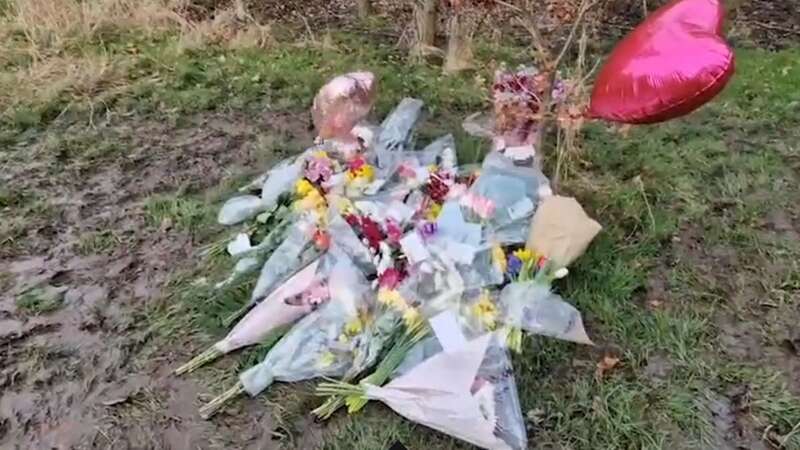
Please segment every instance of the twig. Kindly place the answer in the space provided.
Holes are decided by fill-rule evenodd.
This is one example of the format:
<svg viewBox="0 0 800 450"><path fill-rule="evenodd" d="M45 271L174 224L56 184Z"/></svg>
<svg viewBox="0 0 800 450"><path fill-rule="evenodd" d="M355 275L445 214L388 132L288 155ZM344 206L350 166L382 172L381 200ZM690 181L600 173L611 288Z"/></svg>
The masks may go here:
<svg viewBox="0 0 800 450"><path fill-rule="evenodd" d="M583 0L577 16L574 22L567 39L562 48L558 56L554 62L552 70L556 71L571 45L578 28L583 21L583 17L588 10L598 3L598 0L595 0L590 3L588 0Z"/></svg>
<svg viewBox="0 0 800 450"><path fill-rule="evenodd" d="M312 43L317 43L317 40L312 30L308 21L305 16L297 12L294 13L302 20L309 35Z"/></svg>
<svg viewBox="0 0 800 450"><path fill-rule="evenodd" d="M755 21L740 21L740 23L743 23L777 31L780 31L800 35L800 29L789 28L763 22Z"/></svg>

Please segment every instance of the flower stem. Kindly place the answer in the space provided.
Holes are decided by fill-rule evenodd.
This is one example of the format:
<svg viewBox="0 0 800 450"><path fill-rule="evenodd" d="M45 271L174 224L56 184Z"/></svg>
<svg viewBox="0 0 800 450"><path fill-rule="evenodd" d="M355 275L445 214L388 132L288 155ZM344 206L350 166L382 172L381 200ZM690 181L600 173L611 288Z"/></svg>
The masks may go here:
<svg viewBox="0 0 800 450"><path fill-rule="evenodd" d="M244 385L240 382L233 387L223 393L202 407L200 409L200 415L203 419L207 420L216 414L229 402L245 392Z"/></svg>
<svg viewBox="0 0 800 450"><path fill-rule="evenodd" d="M212 346L185 364L179 367L174 371L175 375L181 375L192 372L197 369L215 360L224 355L225 354L214 346Z"/></svg>

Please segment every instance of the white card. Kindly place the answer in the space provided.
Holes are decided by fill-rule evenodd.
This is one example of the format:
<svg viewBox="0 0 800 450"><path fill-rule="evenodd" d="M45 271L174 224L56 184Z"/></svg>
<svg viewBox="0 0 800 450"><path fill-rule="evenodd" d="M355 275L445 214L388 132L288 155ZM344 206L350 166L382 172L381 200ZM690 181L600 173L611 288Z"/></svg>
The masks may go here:
<svg viewBox="0 0 800 450"><path fill-rule="evenodd" d="M401 247L408 260L413 264L427 260L430 256L430 254L416 231L411 231L404 236L400 241Z"/></svg>

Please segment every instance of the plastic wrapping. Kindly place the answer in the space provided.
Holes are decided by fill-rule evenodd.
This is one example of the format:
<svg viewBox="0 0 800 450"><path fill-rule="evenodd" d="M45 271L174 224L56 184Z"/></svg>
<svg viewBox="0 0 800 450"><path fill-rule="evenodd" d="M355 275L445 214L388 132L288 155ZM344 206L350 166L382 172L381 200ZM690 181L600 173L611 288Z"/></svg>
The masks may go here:
<svg viewBox="0 0 800 450"><path fill-rule="evenodd" d="M298 265L301 261L301 256L303 252L313 246L311 226L302 220L290 227L283 242L278 246L263 266L261 272L251 296L251 303L254 303L265 296L270 291L295 270L299 269Z"/></svg>
<svg viewBox="0 0 800 450"><path fill-rule="evenodd" d="M280 196L291 191L295 183L302 175L303 157L287 159L278 164L275 168L270 171L262 186L261 198L263 203L267 209L277 206Z"/></svg>
<svg viewBox="0 0 800 450"><path fill-rule="evenodd" d="M340 252L350 258L355 265L360 271L366 275L371 275L375 273L376 269L372 256L369 250L361 241L349 225L344 220L339 214L331 213L328 225L328 231L331 236L331 245L329 252L335 254Z"/></svg>
<svg viewBox="0 0 800 450"><path fill-rule="evenodd" d="M414 130L422 115L424 104L421 100L410 98L404 98L399 104L387 117L382 124L375 146L375 154L377 158L377 166L383 176L388 176L395 170L402 156L402 152L411 146Z"/></svg>
<svg viewBox="0 0 800 450"><path fill-rule="evenodd" d="M226 201L219 213L218 218L218 222L223 225L232 225L237 224L256 216L269 208L260 197L252 195L234 197Z"/></svg>
<svg viewBox="0 0 800 450"><path fill-rule="evenodd" d="M374 74L367 72L355 72L336 77L323 86L315 98L312 110L312 117L319 136L323 139L347 139L353 127L367 116L375 100L377 86Z"/></svg>
<svg viewBox="0 0 800 450"><path fill-rule="evenodd" d="M384 388L368 387L367 393L369 397L383 401L399 413L415 421L485 448L522 450L527 448L527 436L509 354L500 336L484 335L467 342L462 332L452 329L436 329L436 336L431 336L417 343L407 354L405 359L393 374L394 380ZM451 343L443 345L442 338L446 338Z"/></svg>
<svg viewBox="0 0 800 450"><path fill-rule="evenodd" d="M291 382L325 376L330 377L342 377L353 365L353 341L341 338L348 335L352 323L360 323L360 317L368 303L369 284L360 272L348 261L343 260L337 262L330 271L329 288L330 298L329 302L297 323L269 352L262 362L241 374L240 380L246 392L254 397L275 381Z"/></svg>
<svg viewBox="0 0 800 450"><path fill-rule="evenodd" d="M473 260L470 264L456 264L456 267L463 281L465 290L470 290L484 287L500 285L504 280L504 274L497 268L492 259L492 252L491 248L481 248L475 254Z"/></svg>
<svg viewBox="0 0 800 450"><path fill-rule="evenodd" d="M472 215L472 219L485 223L489 232L496 231L507 227L515 222L523 221L528 222L533 215L542 197L552 194L548 179L537 168L529 167L518 167L509 159L497 153L493 153L486 156L481 174L462 199L461 203L465 210ZM524 233L519 242L527 241L527 233Z"/></svg>
<svg viewBox="0 0 800 450"><path fill-rule="evenodd" d="M504 288L500 295L499 304L502 310L501 316L504 323L537 334L578 343L591 344L591 341L586 333L580 312L573 306L563 300L559 295L552 293L549 286L535 281L511 283Z"/></svg>
<svg viewBox="0 0 800 450"><path fill-rule="evenodd" d="M215 347L224 353L247 346L259 343L277 328L293 323L316 308L320 303L327 300L326 295L318 296L319 301L296 302L291 300L318 283L326 282L327 274L330 269L329 264L324 261L317 260L308 265L291 277L257 306L248 312L227 335L225 339L218 342Z"/></svg>

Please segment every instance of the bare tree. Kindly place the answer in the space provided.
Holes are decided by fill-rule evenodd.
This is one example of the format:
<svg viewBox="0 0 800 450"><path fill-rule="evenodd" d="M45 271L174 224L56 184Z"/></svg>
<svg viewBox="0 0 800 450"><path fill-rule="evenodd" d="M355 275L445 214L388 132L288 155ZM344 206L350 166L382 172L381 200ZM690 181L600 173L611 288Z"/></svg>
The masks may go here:
<svg viewBox="0 0 800 450"><path fill-rule="evenodd" d="M370 16L372 12L371 0L357 0L357 4L358 16L360 19L364 19Z"/></svg>

